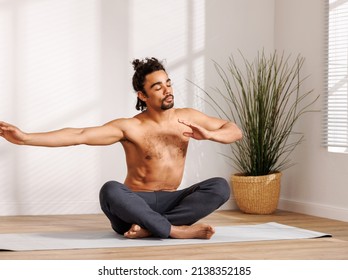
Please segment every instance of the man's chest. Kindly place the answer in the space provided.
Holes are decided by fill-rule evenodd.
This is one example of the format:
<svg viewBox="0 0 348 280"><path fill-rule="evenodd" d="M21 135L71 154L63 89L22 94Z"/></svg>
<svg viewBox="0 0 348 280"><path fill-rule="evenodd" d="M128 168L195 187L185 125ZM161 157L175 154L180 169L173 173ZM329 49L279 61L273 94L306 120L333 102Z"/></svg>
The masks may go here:
<svg viewBox="0 0 348 280"><path fill-rule="evenodd" d="M141 145L143 151L146 155L146 159L161 159L170 157L171 158L184 158L186 155L188 144L188 139L182 135L176 134L154 134L149 132L148 134L144 135L143 142Z"/></svg>
<svg viewBox="0 0 348 280"><path fill-rule="evenodd" d="M147 160L177 158L185 158L189 141L189 138L183 135L184 129L181 127L177 126L175 127L171 127L159 129L151 128L144 130L139 130L135 133L128 135L127 140L123 144L127 150L131 150L135 151L140 154Z"/></svg>

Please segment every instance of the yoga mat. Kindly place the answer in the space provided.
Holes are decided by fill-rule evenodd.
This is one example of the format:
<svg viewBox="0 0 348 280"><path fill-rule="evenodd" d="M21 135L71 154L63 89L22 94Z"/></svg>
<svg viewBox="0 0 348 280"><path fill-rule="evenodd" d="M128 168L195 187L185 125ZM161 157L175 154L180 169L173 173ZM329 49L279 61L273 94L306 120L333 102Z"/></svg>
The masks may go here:
<svg viewBox="0 0 348 280"><path fill-rule="evenodd" d="M211 239L207 240L201 239L164 239L156 238L128 239L111 231L57 232L27 233L0 234L0 250L13 251L51 250L74 249L99 248L112 248L146 246L168 246L179 245L204 244L243 242L298 239L327 237L331 237L331 234L322 233L271 222L262 224L250 225L222 226L215 227L216 232Z"/></svg>

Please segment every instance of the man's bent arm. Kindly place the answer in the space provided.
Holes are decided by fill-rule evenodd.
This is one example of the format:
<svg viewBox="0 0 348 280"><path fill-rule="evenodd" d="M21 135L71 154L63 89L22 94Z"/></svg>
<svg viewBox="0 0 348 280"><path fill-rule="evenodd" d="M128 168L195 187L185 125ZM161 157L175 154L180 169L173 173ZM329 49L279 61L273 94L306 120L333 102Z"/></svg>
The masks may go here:
<svg viewBox="0 0 348 280"><path fill-rule="evenodd" d="M191 124L190 126L193 132L191 137L192 137L198 140L208 140L224 144L229 144L237 141L241 139L242 137L242 133L241 131L235 123L230 122L226 122L221 125L221 127L213 129L214 130L207 130L206 128L198 126L198 125ZM197 138L197 135L201 135L199 136Z"/></svg>
<svg viewBox="0 0 348 280"><path fill-rule="evenodd" d="M210 138L209 140L225 144L229 144L239 140L242 138L242 133L238 126L235 123L231 122L227 122L224 124L219 128L210 132Z"/></svg>
<svg viewBox="0 0 348 280"><path fill-rule="evenodd" d="M226 144L232 143L241 139L242 137L242 132L238 126L235 123L217 118L208 116L194 109L190 109L186 111L188 111L193 122L189 122L185 120L177 120L181 123L184 124L193 130L190 132L185 132L184 135L193 138L197 140L209 140L221 143Z"/></svg>

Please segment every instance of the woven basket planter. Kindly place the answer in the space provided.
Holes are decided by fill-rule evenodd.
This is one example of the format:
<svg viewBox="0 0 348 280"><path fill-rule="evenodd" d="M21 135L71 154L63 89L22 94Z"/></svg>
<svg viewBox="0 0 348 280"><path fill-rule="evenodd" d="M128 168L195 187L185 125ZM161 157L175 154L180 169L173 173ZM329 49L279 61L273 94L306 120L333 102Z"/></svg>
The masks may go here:
<svg viewBox="0 0 348 280"><path fill-rule="evenodd" d="M231 177L232 188L235 200L240 210L245 213L254 214L270 214L274 212L277 208L279 199L280 191L280 184L281 172L262 176L245 176L241 174L236 174Z"/></svg>

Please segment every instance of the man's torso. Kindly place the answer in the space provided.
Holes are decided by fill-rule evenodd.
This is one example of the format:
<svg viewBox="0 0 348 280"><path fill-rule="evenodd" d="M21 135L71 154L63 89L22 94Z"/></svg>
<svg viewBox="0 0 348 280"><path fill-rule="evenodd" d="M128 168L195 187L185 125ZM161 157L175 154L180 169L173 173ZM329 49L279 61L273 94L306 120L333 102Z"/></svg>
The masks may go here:
<svg viewBox="0 0 348 280"><path fill-rule="evenodd" d="M125 139L121 142L125 150L128 172L124 183L134 191L155 191L160 190L173 191L177 189L181 182L183 175L186 156L189 140L190 139L182 134L189 129L178 122L178 117L185 116L185 110L175 109L175 117L167 122L160 124L150 121L140 115L130 120L130 124L125 131Z"/></svg>

